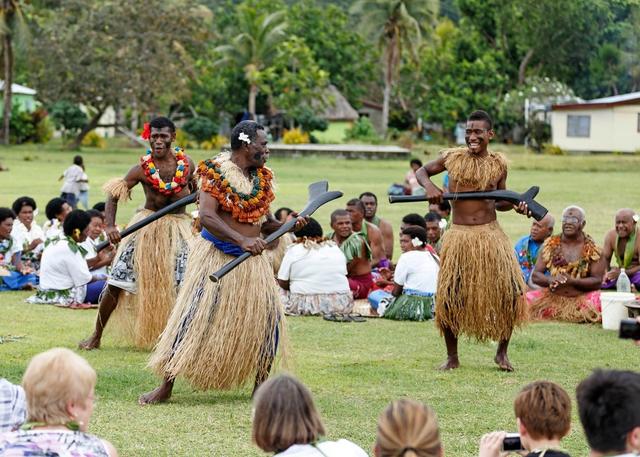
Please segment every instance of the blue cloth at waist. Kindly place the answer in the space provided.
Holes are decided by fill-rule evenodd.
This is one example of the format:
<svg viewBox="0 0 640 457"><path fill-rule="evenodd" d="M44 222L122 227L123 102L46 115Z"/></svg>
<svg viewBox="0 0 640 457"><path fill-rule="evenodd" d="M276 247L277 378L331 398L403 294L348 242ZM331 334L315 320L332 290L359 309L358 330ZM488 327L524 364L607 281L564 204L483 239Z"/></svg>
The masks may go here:
<svg viewBox="0 0 640 457"><path fill-rule="evenodd" d="M425 292L413 289L403 289L402 295L406 295L415 296L430 297L434 296L434 294L430 292Z"/></svg>
<svg viewBox="0 0 640 457"><path fill-rule="evenodd" d="M235 257L239 257L240 255L244 254L245 251L237 245L233 243L227 242L219 239L209 232L205 228L204 227L201 232L201 236L205 239L209 241L218 249L224 253Z"/></svg>

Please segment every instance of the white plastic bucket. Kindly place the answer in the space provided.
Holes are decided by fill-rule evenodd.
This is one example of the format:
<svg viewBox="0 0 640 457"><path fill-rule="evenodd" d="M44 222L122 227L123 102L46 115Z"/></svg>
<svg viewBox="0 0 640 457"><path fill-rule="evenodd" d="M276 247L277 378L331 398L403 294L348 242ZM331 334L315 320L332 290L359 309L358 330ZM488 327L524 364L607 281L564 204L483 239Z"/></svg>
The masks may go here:
<svg viewBox="0 0 640 457"><path fill-rule="evenodd" d="M633 293L619 292L601 292L602 318L602 325L604 329L611 330L618 330L622 319L629 318L628 310L625 305L635 300L635 296Z"/></svg>

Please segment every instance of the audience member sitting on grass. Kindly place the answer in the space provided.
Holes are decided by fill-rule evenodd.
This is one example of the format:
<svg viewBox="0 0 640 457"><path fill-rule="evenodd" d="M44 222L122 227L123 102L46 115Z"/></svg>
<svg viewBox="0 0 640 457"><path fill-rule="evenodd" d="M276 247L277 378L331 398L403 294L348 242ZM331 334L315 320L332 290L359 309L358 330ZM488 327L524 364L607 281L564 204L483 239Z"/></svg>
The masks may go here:
<svg viewBox="0 0 640 457"><path fill-rule="evenodd" d="M394 272L394 287L392 292L393 298L382 314L386 318L397 320L406 320L423 321L431 318L434 304L434 297L437 287L437 279L439 268L439 261L427 248L427 234L421 227L408 227L403 230L400 236L400 246L403 253L399 259Z"/></svg>
<svg viewBox="0 0 640 457"><path fill-rule="evenodd" d="M637 222L640 218L632 209L621 209L616 213L615 220L615 228L609 231L605 236L603 252L604 261L608 270L604 276L603 289L608 289L615 288L616 284L621 268L624 268L626 273L635 289L640 291L640 237L638 234ZM615 257L617 267L611 268L611 263L612 257Z"/></svg>
<svg viewBox="0 0 640 457"><path fill-rule="evenodd" d="M428 246L431 246L439 255L441 248L441 244L442 229L441 225L442 217L438 213L434 212L430 212L425 216L425 220Z"/></svg>
<svg viewBox="0 0 640 457"><path fill-rule="evenodd" d="M26 300L30 303L43 304L52 304L65 307L76 308L83 308L92 307L87 304L97 304L101 293L105 285L105 280L92 275L84 256L87 252L80 244L85 241L90 223L90 216L83 210L73 210L66 218L64 222L64 236L47 240L41 263L40 284L37 293ZM97 257L99 262L104 261L111 251L106 249L99 252Z"/></svg>
<svg viewBox="0 0 640 457"><path fill-rule="evenodd" d="M104 202L99 202L95 204L94 204L92 208L94 210L95 210L99 211L102 215L103 221L106 217L106 212L105 214L106 207L106 203Z"/></svg>
<svg viewBox="0 0 640 457"><path fill-rule="evenodd" d="M640 374L635 372L610 370L597 370L579 384L576 391L577 403L579 415L590 450L589 457L598 457L611 456L628 457L637 456L640 451Z"/></svg>
<svg viewBox="0 0 640 457"><path fill-rule="evenodd" d="M539 319L555 319L578 323L599 321L601 317L600 288L605 266L601 251L592 238L583 231L586 222L584 210L576 206L570 206L562 212L562 234L548 237L542 247L532 275L532 281L543 289L530 291L526 294L532 317Z"/></svg>
<svg viewBox="0 0 640 457"><path fill-rule="evenodd" d="M23 265L30 267L36 272L39 271L39 264L41 255L44 248L44 233L42 229L34 220L36 209L36 202L28 196L23 196L14 201L12 208L17 217L14 221L12 232L12 237L17 241L19 241L22 249L22 257Z"/></svg>
<svg viewBox="0 0 640 457"><path fill-rule="evenodd" d="M549 381L536 381L524 387L516 397L514 404L517 428L522 446L527 453L526 457L570 457L567 453L560 451L560 442L569 432L571 428L571 400L568 394L561 386ZM481 438L479 457L499 457L504 439L507 434L503 431L486 434Z"/></svg>
<svg viewBox="0 0 640 457"><path fill-rule="evenodd" d="M515 252L525 281L530 288L537 289L538 287L529 280L537 261L539 250L545 240L552 235L555 221L552 215L548 214L540 221L534 220L530 230L530 234L519 239L515 245Z"/></svg>
<svg viewBox="0 0 640 457"><path fill-rule="evenodd" d="M439 214L443 220L441 222L441 227L444 231L446 229L450 221L451 207L450 202L444 199L441 203L437 204L429 204L429 212L435 212Z"/></svg>
<svg viewBox="0 0 640 457"><path fill-rule="evenodd" d="M38 280L32 268L22 263L20 240L14 239L11 234L15 217L14 212L8 208L0 208L0 291L15 290L33 290Z"/></svg>
<svg viewBox="0 0 640 457"><path fill-rule="evenodd" d="M350 214L352 225L352 230L364 238L370 247L372 255L371 262L372 268L379 267L389 267L390 264L385 255L385 246L381 230L373 224L368 222L364 219L365 213L365 208L363 203L358 199L352 199L348 201L345 209Z"/></svg>
<svg viewBox="0 0 640 457"><path fill-rule="evenodd" d="M87 229L87 236L85 241L79 244L88 252L85 256L89 269L96 278L103 279L107 279L108 267L113 259L116 251L114 246L110 246L104 249L109 251L99 258L96 250L96 246L107 239L104 233L104 219L99 211L91 209L87 212L91 221Z"/></svg>
<svg viewBox="0 0 640 457"><path fill-rule="evenodd" d="M308 224L300 230L295 232L296 242L288 248L283 259L277 276L278 282L281 288L289 292L284 303L286 312L295 315L348 314L352 311L354 304L347 277L347 268L345 256L335 242L324 238L322 228L315 219L310 218Z"/></svg>
<svg viewBox="0 0 640 457"><path fill-rule="evenodd" d="M6 432L13 431L20 427L26 420L26 402L24 390L21 386L12 384L4 378L0 378L0 434Z"/></svg>
<svg viewBox="0 0 640 457"><path fill-rule="evenodd" d="M276 210L274 214L274 218L278 221L284 223L286 222L288 217L293 211L293 210L287 207L281 207Z"/></svg>
<svg viewBox="0 0 640 457"><path fill-rule="evenodd" d="M349 287L352 292L355 299L366 298L373 284L373 278L371 272L371 250L369 245L365 239L358 233L353 231L350 213L345 210L337 209L331 215L331 225L333 232L329 234L329 238L335 242L341 250L345 257L347 262L347 276Z"/></svg>
<svg viewBox="0 0 640 457"><path fill-rule="evenodd" d="M44 235L46 240L63 236L63 232L62 225L66 217L72 210L71 206L66 201L61 198L53 198L46 204L45 212L47 220L43 226Z"/></svg>
<svg viewBox="0 0 640 457"><path fill-rule="evenodd" d="M323 440L325 429L310 392L301 382L288 375L280 375L263 383L255 393L252 432L252 440L260 449L275 456L318 457L366 457L367 453L355 444L345 439L334 441Z"/></svg>
<svg viewBox="0 0 640 457"><path fill-rule="evenodd" d="M383 240L385 254L387 259L392 259L393 257L394 240L393 229L390 223L377 215L378 203L377 196L371 192L364 192L359 197L364 206L365 212L365 220L379 228L381 232Z"/></svg>
<svg viewBox="0 0 640 457"><path fill-rule="evenodd" d="M374 449L374 457L442 457L444 453L440 437L439 428L436 416L432 409L422 403L407 399L400 399L392 402L381 414L378 420L376 441Z"/></svg>
<svg viewBox="0 0 640 457"><path fill-rule="evenodd" d="M400 232L406 228L412 226L423 228L426 231L426 223L425 219L420 215L416 213L409 213L402 217L400 228Z"/></svg>
<svg viewBox="0 0 640 457"><path fill-rule="evenodd" d="M86 432L93 412L95 397L96 373L86 360L68 349L55 348L35 356L30 362L24 375L22 384L27 398L27 422L20 430L0 434L0 454L15 457L40 456L109 457L114 457L118 455L112 444Z"/></svg>

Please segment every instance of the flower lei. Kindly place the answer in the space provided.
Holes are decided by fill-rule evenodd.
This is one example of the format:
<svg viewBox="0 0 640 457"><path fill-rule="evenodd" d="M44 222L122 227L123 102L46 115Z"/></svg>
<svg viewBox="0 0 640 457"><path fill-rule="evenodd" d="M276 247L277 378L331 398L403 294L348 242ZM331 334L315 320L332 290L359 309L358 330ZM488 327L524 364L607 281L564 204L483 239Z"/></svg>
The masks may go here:
<svg viewBox="0 0 640 457"><path fill-rule="evenodd" d="M588 273L591 263L600 259L601 254L600 250L594 241L590 236L585 234L581 257L575 261L571 262L567 262L562 252L562 235L557 235L549 237L545 242L542 249L542 254L547 268L553 277L559 274L567 274L573 278L580 278L585 277Z"/></svg>
<svg viewBox="0 0 640 457"><path fill-rule="evenodd" d="M169 196L179 193L187 183L187 178L189 171L189 164L182 148L177 147L175 148L177 164L174 177L170 183L165 183L160 176L158 169L152 159L151 149L148 149L145 155L140 158L141 166L149 183L161 194Z"/></svg>
<svg viewBox="0 0 640 457"><path fill-rule="evenodd" d="M250 193L239 192L229 181L221 170L219 163L214 160L201 161L198 167L198 172L202 179L202 190L206 191L216 199L224 211L230 212L233 218L239 222L255 224L268 213L270 204L275 198L272 186L273 173L267 168L257 168L252 174L253 187Z"/></svg>

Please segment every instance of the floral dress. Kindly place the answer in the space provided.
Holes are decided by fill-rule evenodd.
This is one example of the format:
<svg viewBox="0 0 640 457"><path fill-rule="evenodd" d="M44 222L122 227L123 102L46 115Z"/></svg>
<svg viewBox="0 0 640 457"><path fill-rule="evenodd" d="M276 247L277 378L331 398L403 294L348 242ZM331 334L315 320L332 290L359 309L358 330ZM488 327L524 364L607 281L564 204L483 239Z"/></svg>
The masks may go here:
<svg viewBox="0 0 640 457"><path fill-rule="evenodd" d="M59 457L63 456L74 457L109 457L108 452L103 442L97 437L83 432L67 430L56 430L36 429L34 430L21 430L0 434L0 455L7 457Z"/></svg>

